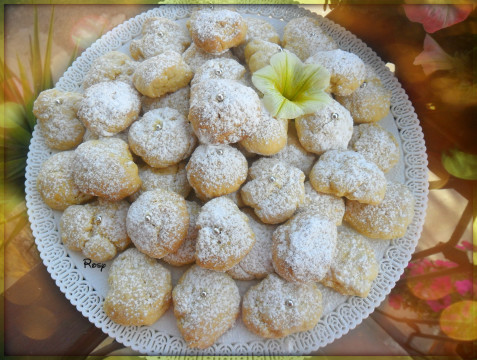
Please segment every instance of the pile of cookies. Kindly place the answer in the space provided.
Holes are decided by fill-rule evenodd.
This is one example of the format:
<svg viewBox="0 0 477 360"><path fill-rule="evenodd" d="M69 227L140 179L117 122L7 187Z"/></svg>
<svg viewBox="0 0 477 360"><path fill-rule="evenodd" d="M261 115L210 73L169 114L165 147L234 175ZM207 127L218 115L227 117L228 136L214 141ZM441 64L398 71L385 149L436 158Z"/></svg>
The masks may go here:
<svg viewBox="0 0 477 360"><path fill-rule="evenodd" d="M48 207L63 211L60 223L61 238L65 246L95 261L111 261L104 311L116 323L126 325L147 325L155 323L172 304L179 329L189 347L208 348L233 325L240 313L248 330L268 339L312 329L320 319L323 307L318 282L343 294L366 297L379 270L371 242L402 237L414 215L414 196L405 185L386 180L385 174L397 163L401 152L394 136L377 123L389 113L390 95L374 71L355 55L339 49L335 41L324 33L316 19L309 17L297 18L286 24L282 41L271 23L254 17L243 17L232 9L196 9L185 28L166 18L147 18L140 37L130 43L130 55L112 50L96 60L85 77L81 94L52 89L42 92L34 103L34 111L47 146L58 151L42 164L37 181L38 190ZM251 81L252 73L269 64L271 56L281 51L291 51L304 62L319 64L330 72L330 101L314 113L291 120L275 118L268 113ZM174 287L163 261L174 266L190 266ZM236 280L258 280L241 299Z"/></svg>

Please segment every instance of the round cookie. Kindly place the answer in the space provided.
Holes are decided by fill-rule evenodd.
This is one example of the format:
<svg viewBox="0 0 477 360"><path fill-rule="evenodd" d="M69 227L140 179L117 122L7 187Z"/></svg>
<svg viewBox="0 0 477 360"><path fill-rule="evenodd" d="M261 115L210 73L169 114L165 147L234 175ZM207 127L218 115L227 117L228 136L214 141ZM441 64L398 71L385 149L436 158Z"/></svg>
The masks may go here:
<svg viewBox="0 0 477 360"><path fill-rule="evenodd" d="M138 250L153 258L161 258L169 254L177 251L185 239L189 228L189 216L185 200L179 195L173 192L161 189L147 191L140 195L136 201L131 204L128 212L126 221L127 231L132 241Z"/></svg>
<svg viewBox="0 0 477 360"><path fill-rule="evenodd" d="M269 112L263 106L260 117L260 119L256 131L239 142L242 147L249 152L267 156L275 154L282 150L287 145L288 119L277 119L271 116Z"/></svg>
<svg viewBox="0 0 477 360"><path fill-rule="evenodd" d="M95 202L83 205L74 205L69 207L63 212L60 222L60 230L62 242L70 249L76 251L81 251L85 256L93 261L99 262L108 261L115 257L117 253L122 251L130 244L130 240L126 230L126 218L129 207L129 202L123 201L111 202L99 199Z"/></svg>
<svg viewBox="0 0 477 360"><path fill-rule="evenodd" d="M331 99L329 103L323 106L317 111L311 114L301 116L295 119L295 124L299 140L302 146L309 152L320 154L332 149L337 149L346 150L350 139L353 133L353 119L348 110L341 105L336 100Z"/></svg>
<svg viewBox="0 0 477 360"><path fill-rule="evenodd" d="M287 282L275 274L271 274L259 283L248 290L243 299L242 310L242 318L245 325L251 332L265 338L280 338L298 332L307 331L313 329L318 322L323 311L322 296L316 284L302 284Z"/></svg>
<svg viewBox="0 0 477 360"><path fill-rule="evenodd" d="M255 131L260 118L261 110L261 102L254 90L236 81L221 79L211 79L197 84L191 89L190 108L188 118L192 125L197 136L201 142L208 144L225 144L238 142Z"/></svg>
<svg viewBox="0 0 477 360"><path fill-rule="evenodd" d="M130 44L130 51L131 55L135 60L142 61L170 50L174 51L180 54L190 45L191 41L188 31L179 24L167 18L161 17L152 17L145 20L142 26L142 37L137 40L132 40Z"/></svg>
<svg viewBox="0 0 477 360"><path fill-rule="evenodd" d="M314 164L316 159L315 155L306 151L300 143L298 138L294 121L289 121L287 137L287 143L285 147L280 151L276 154L275 154L270 157L279 160L299 169L307 176L308 176Z"/></svg>
<svg viewBox="0 0 477 360"><path fill-rule="evenodd" d="M199 48L193 43L192 43L183 54L183 59L190 67L194 73L206 62L209 60L214 59L222 58L235 59L235 58L230 50L228 50L221 54L216 55L214 54L208 53L204 51Z"/></svg>
<svg viewBox="0 0 477 360"><path fill-rule="evenodd" d="M384 198L379 205L362 204L356 201L347 200L344 221L360 233L368 237L375 239L392 239L404 236L407 230L408 225L411 223L414 216L414 208L415 200L412 193L406 185L395 182L388 181Z"/></svg>
<svg viewBox="0 0 477 360"><path fill-rule="evenodd" d="M193 153L186 167L187 173L187 179L199 198L204 200L232 193L238 190L247 177L248 165L245 157L236 149L227 145L199 145Z"/></svg>
<svg viewBox="0 0 477 360"><path fill-rule="evenodd" d="M304 183L305 189L305 195L303 203L298 206L297 213L306 212L311 212L320 216L327 218L332 221L338 226L341 225L345 210L345 202L343 198L328 194L318 192L314 189L309 181Z"/></svg>
<svg viewBox="0 0 477 360"><path fill-rule="evenodd" d="M216 54L220 54L232 47L236 46L242 43L245 38L247 30L247 24L239 13L225 9L212 10L208 9L202 9L192 13L188 25L192 39L197 47L208 53Z"/></svg>
<svg viewBox="0 0 477 360"><path fill-rule="evenodd" d="M302 171L278 160L267 158L262 158L253 163L249 170L249 181L241 188L241 196L244 203L253 208L255 213L261 221L267 224L278 224L290 218L304 198L304 184L305 176Z"/></svg>
<svg viewBox="0 0 477 360"><path fill-rule="evenodd" d="M190 156L196 145L197 141L196 137L191 127L186 118L175 109L167 108L158 108L145 113L138 121L131 125L128 136L129 145L132 152L139 156L149 165L153 167L162 168L176 164Z"/></svg>
<svg viewBox="0 0 477 360"><path fill-rule="evenodd" d="M38 120L39 125L47 146L52 149L63 150L69 150L81 143L85 130L83 123L79 120L77 113L79 105L83 97L80 93L66 92L55 89L48 89L40 93L33 105L33 113Z"/></svg>
<svg viewBox="0 0 477 360"><path fill-rule="evenodd" d="M310 182L314 189L319 192L341 196L364 203L373 204L377 204L381 202L384 197L386 189L386 180L383 172L373 163L368 161L360 154L353 151L343 150L329 150L321 156L314 166L310 174Z"/></svg>
<svg viewBox="0 0 477 360"><path fill-rule="evenodd" d="M83 89L86 89L93 85L101 82L114 81L122 81L132 86L132 75L135 71L136 63L127 55L118 51L111 51L94 60L83 81Z"/></svg>
<svg viewBox="0 0 477 360"><path fill-rule="evenodd" d="M361 124L354 127L353 135L349 143L349 149L360 153L365 159L374 163L384 172L386 173L396 165L400 158L399 144L393 135L378 124Z"/></svg>
<svg viewBox="0 0 477 360"><path fill-rule="evenodd" d="M338 233L336 251L327 274L320 282L324 285L330 287L341 294L354 296L367 297L371 288L373 280L377 277L379 269L379 264L377 260L373 249L368 242L366 238L347 227L338 227Z"/></svg>
<svg viewBox="0 0 477 360"><path fill-rule="evenodd" d="M366 75L365 67L364 63L357 55L340 49L325 51L319 51L315 53L305 61L305 65L311 63L320 65L327 69L330 73L330 85L327 91L329 91L337 96L348 96L358 89L365 79Z"/></svg>
<svg viewBox="0 0 477 360"><path fill-rule="evenodd" d="M203 349L213 345L227 330L233 326L239 314L240 308L240 297L238 288L233 279L227 274L202 268L194 265L182 276L172 293L174 312L177 321L177 325L184 339L189 347Z"/></svg>
<svg viewBox="0 0 477 360"><path fill-rule="evenodd" d="M111 136L124 130L138 117L141 109L140 97L137 91L131 86L121 81L110 81L94 84L85 90L83 99L81 100L78 111L78 116L87 128L92 132L101 136Z"/></svg>
<svg viewBox="0 0 477 360"><path fill-rule="evenodd" d="M337 233L336 225L332 221L328 219L309 212L304 212L296 215L284 224L280 225L273 233L273 263L275 270L280 276L289 281L295 282L306 283L317 282L323 279L330 267L336 249Z"/></svg>
<svg viewBox="0 0 477 360"><path fill-rule="evenodd" d="M240 64L236 61L232 59L222 58L218 58L216 59L212 59L207 61L197 69L193 78L191 82L191 86L193 86L201 81L205 81L211 79L219 79L240 80L243 78L246 71L245 67Z"/></svg>
<svg viewBox="0 0 477 360"><path fill-rule="evenodd" d="M390 112L391 98L391 92L384 87L378 77L370 71L367 71L365 80L353 93L347 96L336 96L336 100L349 110L353 118L355 123L373 123L378 121L385 117Z"/></svg>
<svg viewBox="0 0 477 360"><path fill-rule="evenodd" d="M75 158L73 166L73 170L74 182L82 192L92 195L101 197L111 201L120 200L136 192L141 187L141 181L138 175L138 167L133 161L132 156L129 150L127 143L117 138L103 138L98 140L90 140L79 145L75 151Z"/></svg>
<svg viewBox="0 0 477 360"><path fill-rule="evenodd" d="M109 287L103 306L106 315L115 323L127 326L153 325L165 312L169 307L171 303L172 284L170 271L161 265L155 260L139 252L137 249L131 248L119 255L113 262L109 271L108 281Z"/></svg>
<svg viewBox="0 0 477 360"><path fill-rule="evenodd" d="M251 17L244 18L247 25L247 32L244 41L239 45L231 49L233 53L242 62L244 62L246 57L244 53L245 52L245 48L249 42L255 39L259 39L264 40L271 43L280 44L280 38L278 33L274 26L267 21L263 19Z"/></svg>
<svg viewBox="0 0 477 360"><path fill-rule="evenodd" d="M145 96L142 97L142 112L145 113L151 110L161 108L170 108L174 109L178 111L187 118L189 110L190 88L188 85L170 93L166 94L157 98L152 98Z"/></svg>
<svg viewBox="0 0 477 360"><path fill-rule="evenodd" d="M133 76L133 81L135 88L142 94L154 98L159 97L167 93L173 92L187 85L193 76L192 70L183 60L180 54L171 50L169 50L161 54L147 59L142 62L137 66Z"/></svg>
<svg viewBox="0 0 477 360"><path fill-rule="evenodd" d="M37 178L37 189L44 202L51 208L55 210L63 210L72 205L81 204L91 200L93 196L80 191L74 181L73 170L75 159L75 155L73 151L64 151L53 155L42 163Z"/></svg>
<svg viewBox="0 0 477 360"><path fill-rule="evenodd" d="M168 254L162 258L162 260L172 265L177 266L181 266L193 263L195 262L196 241L198 234L198 230L196 226L197 219L200 211L201 210L201 206L195 202L190 201L186 201L186 204L189 216L189 226L187 234L185 240L176 252Z"/></svg>
<svg viewBox="0 0 477 360"><path fill-rule="evenodd" d="M303 62L317 51L323 51L337 49L338 47L332 38L325 34L322 29L318 19L309 17L303 17L290 20L285 26L282 45L285 49L289 50L298 56Z"/></svg>
<svg viewBox="0 0 477 360"><path fill-rule="evenodd" d="M196 245L196 263L200 266L209 269L219 271L227 271L237 264L252 248L255 242L255 236L250 226L248 217L242 213L232 200L225 197L219 197L209 201L202 207L198 217L196 225L198 229L198 233Z"/></svg>
<svg viewBox="0 0 477 360"><path fill-rule="evenodd" d="M244 52L245 60L249 68L252 73L270 64L270 60L272 56L279 52L284 51L278 44L260 39L254 39L248 43L246 47Z"/></svg>

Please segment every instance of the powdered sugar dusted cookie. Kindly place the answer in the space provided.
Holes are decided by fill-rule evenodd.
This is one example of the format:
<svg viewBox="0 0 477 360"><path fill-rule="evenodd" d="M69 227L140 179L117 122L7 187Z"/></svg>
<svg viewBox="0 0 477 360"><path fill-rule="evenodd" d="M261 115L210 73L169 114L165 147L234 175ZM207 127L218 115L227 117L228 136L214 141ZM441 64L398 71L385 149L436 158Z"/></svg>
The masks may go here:
<svg viewBox="0 0 477 360"><path fill-rule="evenodd" d="M290 20L284 28L284 34L282 44L284 48L294 53L303 61L312 55L317 51L323 51L337 49L338 47L332 38L324 33L320 25L319 20L309 17L302 17Z"/></svg>
<svg viewBox="0 0 477 360"><path fill-rule="evenodd" d="M255 214L259 217L262 222L269 224L278 224L290 218L304 198L304 184L305 176L302 171L276 159L262 158L253 163L249 171L249 181L241 188L241 195L245 204L254 208Z"/></svg>
<svg viewBox="0 0 477 360"><path fill-rule="evenodd" d="M40 168L37 179L37 189L44 202L51 208L57 210L63 210L72 205L85 203L93 198L93 195L82 193L74 181L73 171L75 159L75 155L73 151L65 151L55 154L43 162Z"/></svg>
<svg viewBox="0 0 477 360"><path fill-rule="evenodd" d="M216 59L212 59L207 61L197 69L193 78L191 82L191 86L200 82L205 81L211 79L220 79L241 80L246 72L246 68L236 61L232 59L222 58L218 58Z"/></svg>
<svg viewBox="0 0 477 360"><path fill-rule="evenodd" d="M326 68L330 73L330 85L328 89L331 93L340 96L346 96L352 94L364 82L366 74L364 62L356 55L352 53L338 49L334 50L326 51L319 51L315 53L305 61L306 65L311 63L320 65Z"/></svg>
<svg viewBox="0 0 477 360"><path fill-rule="evenodd" d="M312 186L308 180L305 184L305 195L303 203L299 205L297 212L307 212L309 211L322 217L325 217L334 222L336 226L341 225L345 210L345 202L343 198L328 194L317 192Z"/></svg>
<svg viewBox="0 0 477 360"><path fill-rule="evenodd" d="M373 163L368 161L360 154L353 151L341 150L330 150L323 154L314 166L310 174L310 180L311 184L316 191L345 197L352 200L356 200L363 203L374 204L380 203L384 197L386 189L386 180L382 171Z"/></svg>
<svg viewBox="0 0 477 360"><path fill-rule="evenodd" d="M196 263L202 267L218 271L225 271L230 269L238 263L252 248L255 242L255 236L250 226L248 217L240 211L238 207L229 199L225 197L220 197L211 200L204 205L200 212L196 223L199 230L197 238L196 249Z"/></svg>
<svg viewBox="0 0 477 360"><path fill-rule="evenodd" d="M108 81L95 84L86 89L78 111L78 116L88 129L95 134L102 136L111 136L126 129L132 122L136 120L141 109L140 98L138 92L131 86L121 81Z"/></svg>
<svg viewBox="0 0 477 360"><path fill-rule="evenodd" d="M178 23L167 18L159 17L152 17L145 20L142 27L142 36L140 39L131 41L130 48L131 56L135 59L140 61L160 54L170 50L174 51L180 54L190 45L191 41L188 31L179 24Z"/></svg>
<svg viewBox="0 0 477 360"><path fill-rule="evenodd" d="M245 38L247 30L247 24L239 13L225 9L212 10L208 9L202 9L192 13L189 20L188 25L191 36L196 46L208 53L216 54L220 54L232 47L239 45Z"/></svg>
<svg viewBox="0 0 477 360"><path fill-rule="evenodd" d="M399 144L393 135L378 124L362 124L354 127L353 135L349 144L349 148L363 155L364 158L376 164L383 172L387 172L396 165L400 158Z"/></svg>
<svg viewBox="0 0 477 360"><path fill-rule="evenodd" d="M168 254L161 259L172 265L177 266L181 266L195 262L196 244L197 234L198 236L198 230L196 226L197 219L201 208L201 206L195 202L190 201L186 201L186 204L189 216L189 226L187 234L185 240L176 252Z"/></svg>
<svg viewBox="0 0 477 360"><path fill-rule="evenodd" d="M62 242L70 249L76 251L80 251L89 259L100 262L109 260L115 257L117 253L122 251L130 244L130 240L126 230L126 218L129 207L129 202L123 201L111 202L100 199L92 203L83 205L74 205L67 208L63 213L60 222L60 229Z"/></svg>
<svg viewBox="0 0 477 360"><path fill-rule="evenodd" d="M275 274L271 274L258 284L250 288L244 296L242 308L242 319L247 328L252 332L262 337L269 338L280 338L298 332L310 330L314 328L318 322L322 313L322 296L316 284L300 284L285 281Z"/></svg>
<svg viewBox="0 0 477 360"><path fill-rule="evenodd" d="M346 201L346 211L344 216L344 220L360 233L368 237L375 239L391 239L401 237L405 235L408 225L411 223L414 216L414 208L415 200L411 192L407 186L396 182L388 181L385 196L381 203L377 205L363 204L356 201Z"/></svg>
<svg viewBox="0 0 477 360"><path fill-rule="evenodd" d="M187 118L189 110L190 87L188 85L170 93L168 93L160 97L156 98L152 98L145 96L142 97L142 108L143 114L151 110L161 108L170 108L174 109L178 111Z"/></svg>
<svg viewBox="0 0 477 360"><path fill-rule="evenodd" d="M247 25L247 31L246 36L243 42L239 45L233 48L232 47L232 51L243 63L245 60L245 56L244 54L245 48L249 42L255 39L259 39L264 40L268 42L278 44L280 43L280 39L279 35L274 27L267 20L251 17L244 18Z"/></svg>
<svg viewBox="0 0 477 360"><path fill-rule="evenodd" d="M221 335L234 325L240 310L240 297L238 288L232 278L227 274L202 268L194 265L182 276L172 293L174 308L174 314L176 318L178 327L189 347L204 349L215 343Z"/></svg>
<svg viewBox="0 0 477 360"><path fill-rule="evenodd" d="M278 44L260 39L255 39L250 41L245 48L244 54L245 56L245 60L249 68L252 73L270 64L270 58L277 53L283 51L283 50Z"/></svg>
<svg viewBox="0 0 477 360"><path fill-rule="evenodd" d="M132 75L134 72L136 66L136 62L131 59L128 55L118 51L111 51L101 56L94 60L83 81L83 88L86 89L97 83L111 81L122 81L132 86Z"/></svg>
<svg viewBox="0 0 477 360"><path fill-rule="evenodd" d="M349 295L354 295L362 297L367 297L371 288L372 282L378 275L379 265L376 259L374 251L368 242L366 238L349 228L345 227L339 227L336 250L330 269L324 278L321 283L332 288L342 294Z"/></svg>
<svg viewBox="0 0 477 360"><path fill-rule="evenodd" d="M131 248L118 256L113 262L110 269L108 280L109 288L104 303L104 310L108 317L116 323L123 325L133 325L137 326L146 325L151 325L157 321L169 307L171 303L171 295L172 289L171 276L170 272L155 260L141 253L136 248Z"/></svg>
<svg viewBox="0 0 477 360"><path fill-rule="evenodd" d="M161 258L170 253L176 252L184 241L188 231L189 225L189 217L185 200L179 195L173 192L160 189L145 192L134 202L131 205L127 215L127 231L132 241L138 250L154 258Z"/></svg>
<svg viewBox="0 0 477 360"><path fill-rule="evenodd" d="M140 93L149 97L159 97L167 93L173 92L187 85L193 76L193 73L189 66L184 62L180 54L174 51L168 50L162 54L149 58L138 65L133 75L133 84Z"/></svg>
<svg viewBox="0 0 477 360"><path fill-rule="evenodd" d="M188 117L197 136L201 142L209 144L225 144L238 142L255 131L260 118L261 110L261 102L254 90L236 81L220 79L212 79L196 84L191 90L190 108Z"/></svg>
<svg viewBox="0 0 477 360"><path fill-rule="evenodd" d="M163 168L176 164L188 157L194 149L197 143L197 139L187 119L175 109L167 108L158 108L150 111L146 113L130 127L128 138L131 150L148 164L153 167Z"/></svg>
<svg viewBox="0 0 477 360"><path fill-rule="evenodd" d="M300 116L295 121L296 128L299 140L302 145L307 151L320 154L332 149L339 149L346 150L350 139L353 133L353 120L348 110L342 106L335 100L331 100L329 103L323 106L317 111L311 114Z"/></svg>
<svg viewBox="0 0 477 360"><path fill-rule="evenodd" d="M92 195L101 197L111 201L120 200L136 192L140 187L141 181L138 175L138 167L133 161L132 156L129 150L127 143L117 138L103 138L98 140L90 140L79 145L75 152L75 157L73 167L73 174L75 183L82 192Z"/></svg>
<svg viewBox="0 0 477 360"><path fill-rule="evenodd" d="M72 149L80 143L85 132L85 128L83 124L77 116L78 107L82 99L82 95L78 93L61 91L56 89L42 91L34 103L33 112L38 121L47 146L53 149L62 150Z"/></svg>
<svg viewBox="0 0 477 360"><path fill-rule="evenodd" d="M299 169L307 176L310 172L314 164L316 159L315 155L306 151L300 143L298 138L294 121L289 121L287 139L287 143L285 147L276 154L275 154L270 157L284 162L291 166L295 167Z"/></svg>
<svg viewBox="0 0 477 360"><path fill-rule="evenodd" d="M186 167L188 180L198 197L204 200L232 193L238 190L247 177L248 165L245 157L241 154L239 150L227 145L199 145L192 155Z"/></svg>
<svg viewBox="0 0 477 360"><path fill-rule="evenodd" d="M335 224L328 219L319 216L310 212L304 212L296 215L284 224L280 225L273 234L273 264L276 271L280 276L289 281L295 282L306 283L317 282L323 279L330 267L335 252L337 235L337 229Z"/></svg>
<svg viewBox="0 0 477 360"><path fill-rule="evenodd" d="M211 59L224 58L235 59L235 58L230 50L228 50L223 53L217 55L205 52L199 48L193 43L192 43L183 54L183 59L190 67L194 73L206 62Z"/></svg>

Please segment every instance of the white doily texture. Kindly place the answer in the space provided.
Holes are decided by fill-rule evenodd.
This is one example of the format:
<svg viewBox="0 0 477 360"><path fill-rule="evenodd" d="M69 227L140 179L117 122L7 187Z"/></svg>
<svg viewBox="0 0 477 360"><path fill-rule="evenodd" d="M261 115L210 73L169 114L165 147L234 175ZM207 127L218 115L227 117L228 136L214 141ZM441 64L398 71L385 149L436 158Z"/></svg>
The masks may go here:
<svg viewBox="0 0 477 360"><path fill-rule="evenodd" d="M341 49L355 53L366 63L374 68L386 88L392 92L391 110L383 125L399 139L403 159L388 177L406 183L413 193L416 201L415 216L404 237L387 242L377 251L380 255L380 271L367 298L338 296L330 302L318 325L311 331L294 334L282 339L263 339L246 332L241 321L215 344L206 350L199 351L188 348L175 326L173 315L169 314L152 326L123 326L113 323L102 310L106 286L107 272L92 271L81 266L82 256L66 249L60 239L58 228L59 213L50 209L42 200L36 188L36 180L41 165L53 152L46 146L39 130L35 128L27 161L26 176L26 201L33 234L42 260L59 288L76 308L96 326L121 343L147 355L305 355L339 338L362 322L382 301L395 285L411 257L421 233L425 217L428 191L426 150L422 130L412 105L398 81L372 49L342 27L307 10L291 5L235 5L234 8L245 16L258 16L267 19L281 31L286 22L296 17L311 16L318 18L325 32L335 39ZM185 5L164 5L137 16L118 26L98 40L79 57L56 84L56 88L66 91L81 91L81 83L93 60L109 51L126 49L129 42L140 35L142 24L148 17L166 17L184 24L193 7Z"/></svg>

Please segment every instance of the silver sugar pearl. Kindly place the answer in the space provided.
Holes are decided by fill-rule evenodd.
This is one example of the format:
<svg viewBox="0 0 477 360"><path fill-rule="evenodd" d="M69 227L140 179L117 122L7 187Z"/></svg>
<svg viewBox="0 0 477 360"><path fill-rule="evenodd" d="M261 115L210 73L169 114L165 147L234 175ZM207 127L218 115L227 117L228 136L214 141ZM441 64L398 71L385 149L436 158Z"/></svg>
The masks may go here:
<svg viewBox="0 0 477 360"><path fill-rule="evenodd" d="M338 113L333 113L332 112L331 117L333 120L337 120L339 117Z"/></svg>
<svg viewBox="0 0 477 360"><path fill-rule="evenodd" d="M221 74L222 76L223 71L220 69L216 69L218 70L215 70L216 75L220 76Z"/></svg>
<svg viewBox="0 0 477 360"><path fill-rule="evenodd" d="M270 182L275 182L276 180L277 179L273 176L270 176L269 179Z"/></svg>
<svg viewBox="0 0 477 360"><path fill-rule="evenodd" d="M151 215L147 214L145 217L145 219L147 222L151 222L151 218L152 220Z"/></svg>
<svg viewBox="0 0 477 360"><path fill-rule="evenodd" d="M289 299L287 301L286 299L285 305L288 307L293 307L294 305L293 301Z"/></svg>
<svg viewBox="0 0 477 360"><path fill-rule="evenodd" d="M364 82L360 85L360 88L365 88L367 86L367 82L366 81Z"/></svg>
<svg viewBox="0 0 477 360"><path fill-rule="evenodd" d="M219 228L213 228L214 233L218 235L222 232L221 231Z"/></svg>
<svg viewBox="0 0 477 360"><path fill-rule="evenodd" d="M224 100L224 96L223 94L219 94L216 96L216 100L220 102L222 102Z"/></svg>
<svg viewBox="0 0 477 360"><path fill-rule="evenodd" d="M218 155L223 155L223 150L221 149L217 149L217 151L216 151Z"/></svg>
<svg viewBox="0 0 477 360"><path fill-rule="evenodd" d="M158 32L158 36L161 37L165 36L163 35L165 34L161 31L162 32Z"/></svg>
<svg viewBox="0 0 477 360"><path fill-rule="evenodd" d="M200 294L201 299L202 298L205 298L207 296L207 292L206 291L202 291Z"/></svg>
<svg viewBox="0 0 477 360"><path fill-rule="evenodd" d="M59 105L60 103L61 105L61 100L60 99L56 99L55 102L55 103Z"/></svg>
<svg viewBox="0 0 477 360"><path fill-rule="evenodd" d="M156 124L155 129L157 131L162 129L162 124L160 123L158 124Z"/></svg>
<svg viewBox="0 0 477 360"><path fill-rule="evenodd" d="M317 35L313 32L309 34L312 36L314 36Z"/></svg>
<svg viewBox="0 0 477 360"><path fill-rule="evenodd" d="M100 224L102 220L102 216L101 215L97 215L94 221L95 223L95 224L99 225Z"/></svg>

